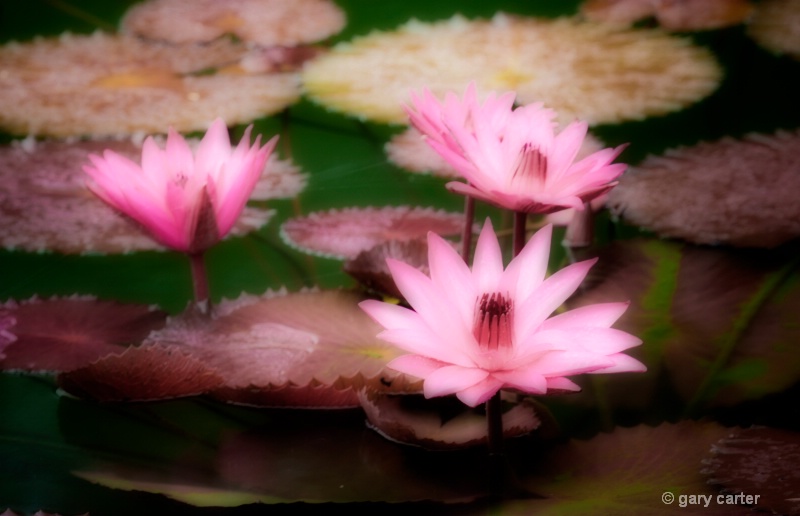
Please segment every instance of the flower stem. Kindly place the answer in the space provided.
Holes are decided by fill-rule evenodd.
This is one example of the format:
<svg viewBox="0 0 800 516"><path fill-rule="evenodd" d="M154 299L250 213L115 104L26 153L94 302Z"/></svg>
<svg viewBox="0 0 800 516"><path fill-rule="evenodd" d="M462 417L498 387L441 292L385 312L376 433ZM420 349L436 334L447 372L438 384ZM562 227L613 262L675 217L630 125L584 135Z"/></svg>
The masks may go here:
<svg viewBox="0 0 800 516"><path fill-rule="evenodd" d="M503 452L503 446L502 444L503 438L502 405L501 396L501 391L498 390L490 399L486 401L486 415L488 427L488 446L490 455L501 455Z"/></svg>
<svg viewBox="0 0 800 516"><path fill-rule="evenodd" d="M518 256L524 247L526 242L526 235L527 213L523 212L514 212L514 222L513 245L513 255L514 257Z"/></svg>
<svg viewBox="0 0 800 516"><path fill-rule="evenodd" d="M204 313L208 311L209 291L207 274L204 257L204 252L187 254L190 261L195 303L198 308Z"/></svg>
<svg viewBox="0 0 800 516"><path fill-rule="evenodd" d="M474 222L474 207L475 203L473 198L469 196L465 197L464 211L465 221L462 234L462 257L466 263L470 263L470 255L472 243L472 229Z"/></svg>

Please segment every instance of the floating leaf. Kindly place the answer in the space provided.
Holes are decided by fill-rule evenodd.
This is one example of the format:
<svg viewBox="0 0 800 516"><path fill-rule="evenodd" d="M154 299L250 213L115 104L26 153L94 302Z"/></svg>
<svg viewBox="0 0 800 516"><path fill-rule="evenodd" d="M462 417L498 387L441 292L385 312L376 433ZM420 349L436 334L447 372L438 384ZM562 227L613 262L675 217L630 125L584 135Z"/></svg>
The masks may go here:
<svg viewBox="0 0 800 516"><path fill-rule="evenodd" d="M648 366L648 372L640 378L613 380L619 389L613 396L629 400L636 398L640 407L647 403L660 371L665 368L674 387L689 403L687 410L693 411L706 404L729 405L788 388L800 379L800 358L793 343L800 339L800 326L793 323L800 306L800 287L794 251L788 249L783 253L763 251L703 248L657 241L632 241L616 244L602 253L585 292L572 301L575 305L631 299L631 306L615 326L638 336L644 341L639 358Z"/></svg>
<svg viewBox="0 0 800 516"><path fill-rule="evenodd" d="M5 357L4 350L7 346L16 340L16 337L9 329L15 325L16 319L4 309L0 309L0 361Z"/></svg>
<svg viewBox="0 0 800 516"><path fill-rule="evenodd" d="M800 514L800 472L796 466L800 461L800 434L784 430L760 427L745 429L736 429L732 433L713 445L710 458L703 462L707 467L703 472L709 476L709 482L722 488L726 498L742 500L759 509L768 511L774 514L795 515Z"/></svg>
<svg viewBox="0 0 800 516"><path fill-rule="evenodd" d="M361 412L347 411L342 412L276 411L270 416L270 425L248 431L227 431L214 446L217 455L208 462L195 463L194 468L180 467L179 460L146 469L132 461L121 460L111 463L105 460L75 473L80 477L112 488L157 493L195 506L236 506L249 503L332 502L402 502L431 500L453 502L472 501L484 491L474 470L483 466L482 456L470 454L443 454L402 447L390 442L365 428Z"/></svg>
<svg viewBox="0 0 800 516"><path fill-rule="evenodd" d="M74 296L69 298L33 299L18 303L7 303L5 309L17 320L13 330L18 340L5 349L6 357L0 361L0 369L7 370L40 371L67 371L81 367L104 356L122 351L123 346L139 342L151 331L164 325L166 314L151 307Z"/></svg>
<svg viewBox="0 0 800 516"><path fill-rule="evenodd" d="M399 354L399 350L375 338L381 329L356 305L361 298L352 293L340 291L288 293L246 296L234 301L224 301L215 307L211 318L192 311L170 320L165 329L151 333L142 346L94 363L61 378L62 387L81 396L103 400L158 399L206 393L227 401L265 406L319 407L336 408L358 406L358 400L354 390L367 384L391 385L391 390L402 392L414 383L398 373L385 370L386 363ZM137 387L136 379L160 358L162 362L158 367L162 380Z"/></svg>
<svg viewBox="0 0 800 516"><path fill-rule="evenodd" d="M470 408L452 396L428 401L417 395L386 395L370 389L359 391L359 397L362 407L365 411L370 425L383 436L397 442L419 446L429 449L452 449L463 448L487 444L487 420L485 414ZM524 400L506 407L503 416L503 433L506 438L528 434L540 426L540 422L532 402Z"/></svg>
<svg viewBox="0 0 800 516"><path fill-rule="evenodd" d="M387 294L401 300L403 297L396 285L386 262L386 258L392 258L413 266L429 276L430 272L428 268L428 252L427 241L422 239L402 241L393 240L383 243L360 253L353 259L345 261L343 269L363 285L378 292Z"/></svg>
<svg viewBox="0 0 800 516"><path fill-rule="evenodd" d="M433 23L424 23L413 20L394 31L372 33L335 46L331 52L310 63L303 71L304 86L312 99L330 108L380 122L405 123L407 118L402 108L409 100L409 91L427 87L440 98L448 91L462 92L471 81L476 81L479 90L516 90L519 103L543 102L557 111L566 123L577 117L594 124L618 122L676 111L708 95L716 88L722 74L711 53L684 40L655 31L626 29L564 18L552 20L510 16L500 13L491 20L468 20L460 16Z"/></svg>
<svg viewBox="0 0 800 516"><path fill-rule="evenodd" d="M139 132L162 133L170 126L179 131L205 131L210 120L220 117L230 124L243 123L279 111L297 100L299 93L298 75L291 73L251 73L237 64L249 54L247 45L224 38L202 45L169 46L145 41L136 37L112 35L97 32L89 36L64 35L59 38L40 38L28 43L11 43L0 47L0 67L4 72L0 77L0 126L12 133L57 136L133 134ZM217 73L197 73L209 70Z"/></svg>
<svg viewBox="0 0 800 516"><path fill-rule="evenodd" d="M320 291L316 292L304 292L264 298L240 307L219 318L220 328L227 332L232 329L274 324L316 337L306 356L301 360L289 364L279 377L270 378L263 374L259 375L257 366L253 368L253 384L265 386L271 384L278 386L287 383L298 386L315 385L331 386L336 389L351 387L357 388L369 383L390 384L402 393L410 381L403 375L385 370L386 363L399 355L402 351L376 338L382 329L356 305L362 299L356 294L345 291ZM238 374L247 375L243 370Z"/></svg>
<svg viewBox="0 0 800 516"><path fill-rule="evenodd" d="M748 509L740 506L715 503L717 492L707 485L700 471L702 458L712 444L729 431L724 428L710 423L702 424L685 422L675 425L665 424L655 428L643 426L616 429L613 433L599 435L588 441L573 441L562 447L554 449L544 460L529 466L536 473L523 477L524 484L544 498L527 501L509 502L499 507L503 514L571 515L599 515L618 516L648 514L669 516L684 510L705 514L723 515L748 514ZM709 506L695 498L693 505L689 505L688 495L708 497Z"/></svg>
<svg viewBox="0 0 800 516"><path fill-rule="evenodd" d="M119 354L108 356L90 364L59 375L58 379L61 387L73 394L102 402L139 401L190 396L204 393L222 384L223 380L216 371L199 360L177 349L156 346L131 347Z"/></svg>
<svg viewBox="0 0 800 516"><path fill-rule="evenodd" d="M402 207L368 208L349 208L313 213L305 217L290 219L282 226L281 234L287 244L311 253L334 258L355 258L359 253L391 240L405 241L425 237L430 230L442 236L459 234L463 228L463 215L435 209L403 206Z"/></svg>
<svg viewBox="0 0 800 516"><path fill-rule="evenodd" d="M290 46L322 40L340 31L346 23L344 12L334 3L328 0L294 0L290 2L271 0L232 0L222 3L212 0L151 0L134 5L124 16L120 24L121 31L156 40L181 43L198 42L209 42L230 33L243 41L265 46Z"/></svg>
<svg viewBox="0 0 800 516"><path fill-rule="evenodd" d="M792 0L762 0L757 5L753 16L748 27L748 33L757 43L771 51L780 54L786 53L796 59L800 58L800 33L797 29L800 19L800 9L797 2Z"/></svg>
<svg viewBox="0 0 800 516"><path fill-rule="evenodd" d="M587 19L604 22L628 25L653 16L661 26L669 30L682 31L711 30L738 24L744 22L753 11L753 5L747 0L705 0L701 2L689 0L644 1L640 0L586 0L581 6L581 12Z"/></svg>
<svg viewBox="0 0 800 516"><path fill-rule="evenodd" d="M800 236L800 206L795 201L795 192L800 191L800 133L779 132L773 136L751 135L741 140L728 138L712 143L701 143L695 146L667 151L664 156L650 157L637 167L623 175L618 186L612 190L607 203L612 212L635 224L652 230L665 237L676 237L703 244L730 244L738 246L773 247Z"/></svg>

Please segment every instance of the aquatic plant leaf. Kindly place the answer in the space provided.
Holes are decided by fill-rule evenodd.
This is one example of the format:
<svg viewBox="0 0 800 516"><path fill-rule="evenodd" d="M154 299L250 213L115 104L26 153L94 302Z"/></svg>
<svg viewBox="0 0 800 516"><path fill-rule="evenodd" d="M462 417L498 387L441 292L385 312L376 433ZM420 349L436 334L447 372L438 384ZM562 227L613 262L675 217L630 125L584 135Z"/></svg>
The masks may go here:
<svg viewBox="0 0 800 516"><path fill-rule="evenodd" d="M290 219L282 226L281 235L287 244L306 252L332 258L354 258L361 252L366 251L382 243L394 240L403 241L424 238L430 230L442 236L459 234L463 227L463 215L429 208L402 206L403 207L365 208L350 208L313 213L305 217Z"/></svg>
<svg viewBox="0 0 800 516"><path fill-rule="evenodd" d="M158 399L206 393L224 401L265 406L317 407L338 408L359 406L354 389L369 384L382 385L384 389L402 392L419 383L393 371L385 370L386 363L402 352L376 338L381 329L356 305L362 298L355 293L344 291L308 291L296 293L271 292L262 296L245 295L236 300L223 301L215 306L209 318L191 309L177 317L171 318L165 328L151 333L141 346L91 364L81 370L61 377L62 387L81 396L103 400ZM164 379L139 386L133 379L155 366Z"/></svg>
<svg viewBox="0 0 800 516"><path fill-rule="evenodd" d="M162 327L166 318L166 314L152 307L101 300L90 297L74 297L42 299L35 298L17 303L13 302L6 303L5 308L17 321L12 331L18 340L4 348L5 358L0 359L0 369L24 371L67 371L84 366L107 355L121 352L126 345L140 342L150 331Z"/></svg>
<svg viewBox="0 0 800 516"><path fill-rule="evenodd" d="M760 45L768 50L777 54L786 54L795 59L800 59L800 35L798 35L797 26L800 21L800 10L796 2L789 0L763 0L757 4L753 17L748 25L747 33Z"/></svg>
<svg viewBox="0 0 800 516"><path fill-rule="evenodd" d="M698 509L697 505L681 507L681 495L702 495L711 497L708 507L700 506L704 514L725 515L748 514L749 508L733 505L720 505L713 502L718 492L706 484L704 476L700 473L701 459L714 442L730 431L713 423L696 423L687 421L677 424L663 424L655 428L644 426L629 428L619 428L608 434L601 434L588 441L572 441L553 450L542 460L529 466L534 471L522 478L524 485L544 498L501 504L502 514L571 515L613 515L617 516L647 514L669 516L683 509ZM666 503L662 497L668 492L675 496L673 503Z"/></svg>
<svg viewBox="0 0 800 516"><path fill-rule="evenodd" d="M483 466L482 455L458 453L444 454L397 446L364 427L362 413L353 411L276 411L264 427L224 432L214 443L214 456L195 464L193 468L180 468L180 459L145 468L128 457L112 462L103 460L74 473L82 478L117 489L136 490L156 493L197 506L237 506L250 503L333 502L403 502L429 500L453 502L471 501L484 492L479 475L472 468Z"/></svg>
<svg viewBox="0 0 800 516"><path fill-rule="evenodd" d="M631 300L631 307L615 326L643 338L640 355L636 356L648 366L648 373L640 378L615 378L606 382L606 387L614 386L610 397L628 405L643 407L652 398L659 372L663 370L674 388L687 402L686 410L693 412L707 405L731 405L785 389L800 380L800 356L794 352L794 344L800 337L800 327L792 323L800 305L800 277L797 272L798 263L791 248L776 252L757 250L713 249L652 240L617 243L602 252L584 293L573 299L572 304L579 305L607 301Z"/></svg>
<svg viewBox="0 0 800 516"><path fill-rule="evenodd" d="M409 101L409 91L427 86L440 98L448 91L462 92L469 82L475 81L480 92L516 90L519 103L543 102L558 111L564 122L579 118L592 124L613 123L676 111L710 94L719 83L722 73L711 53L684 40L653 30L633 30L605 24L587 23L565 17L553 20L496 13L492 19L469 20L459 14L447 20L429 23L412 20L392 31L375 31L334 46L330 52L311 62L304 68L302 80L308 96L329 108L378 122L406 123L407 117L401 106Z"/></svg>
<svg viewBox="0 0 800 516"><path fill-rule="evenodd" d="M741 139L725 138L715 142L705 142L689 147L668 150L661 156L651 156L622 176L617 186L610 192L607 204L612 213L666 237L675 237L702 244L726 244L743 247L775 247L800 236L800 210L793 194L800 189L800 132L781 131L773 135L751 134Z"/></svg>
<svg viewBox="0 0 800 516"><path fill-rule="evenodd" d="M174 43L206 43L227 35L233 35L245 42L264 47L291 47L324 39L340 31L346 23L345 13L331 0L306 0L290 2L267 0L243 0L229 1L221 4L213 0L188 1L178 0L153 0L137 4L128 10L120 23L122 33L132 34L158 41L166 41Z"/></svg>
<svg viewBox="0 0 800 516"><path fill-rule="evenodd" d="M284 385L303 386L323 385L339 390L349 387L357 388L370 383L379 384L403 391L408 385L416 383L403 375L385 369L386 363L400 354L400 350L376 338L381 329L356 305L362 298L356 293L345 291L312 291L250 299L245 298L240 307L235 307L217 319L221 330L230 331L245 328L272 328L290 332L294 335L304 335L308 338L302 359L285 364L285 369L272 374L265 374L264 364L254 364L251 376L247 370L228 371L228 378L235 374L248 378L249 384L263 386L272 385L279 387ZM270 346L277 334L262 336L263 342ZM244 385L240 377L236 385Z"/></svg>
<svg viewBox="0 0 800 516"><path fill-rule="evenodd" d="M201 394L222 384L223 380L216 371L196 358L182 352L178 349L155 346L129 347L121 353L105 357L91 364L59 375L58 380L61 387L72 394L102 402L141 401L189 396Z"/></svg>
<svg viewBox="0 0 800 516"><path fill-rule="evenodd" d="M380 244L370 249L361 252L354 258L346 260L343 266L343 270L369 289L400 299L404 298L396 285L386 262L387 258L395 259L416 267L426 275L430 275L428 264L428 247L425 238L405 241L392 240Z"/></svg>
<svg viewBox="0 0 800 516"><path fill-rule="evenodd" d="M709 483L720 487L734 499L737 494L749 495L752 504L758 509L776 514L795 515L800 514L800 472L796 466L800 461L800 433L765 427L754 427L746 429L735 429L712 446L710 457L703 461L706 466L703 472L709 477ZM753 503L753 495L759 495L758 499Z"/></svg>
<svg viewBox="0 0 800 516"><path fill-rule="evenodd" d="M393 441L434 450L449 450L484 445L487 441L487 420L483 411L470 408L453 396L426 400L420 395L387 395L372 389L364 389L359 392L360 403L367 416L368 424L380 434ZM503 433L506 438L515 437L527 434L538 428L541 423L536 413L534 405L531 401L523 399L519 402L513 401L504 407L503 418Z"/></svg>
<svg viewBox="0 0 800 516"><path fill-rule="evenodd" d="M753 5L747 0L706 0L702 2L690 1L657 1L653 2L637 0L585 0L580 7L582 15L590 20L625 25L631 25L644 19L653 17L663 28L674 31L686 31L711 30L738 24L747 20L753 10Z"/></svg>
<svg viewBox="0 0 800 516"><path fill-rule="evenodd" d="M132 36L97 32L90 35L63 34L57 38L40 38L24 43L11 43L0 46L0 66L5 72L0 79L0 89L5 93L0 99L0 127L13 134L63 137L93 135L113 136L141 133L163 133L170 127L183 132L206 130L208 122L218 117L233 125L278 112L298 100L300 93L299 76L295 73L263 73L269 70L241 66L249 56L250 49L244 42L223 38L201 45L167 45L151 42Z"/></svg>

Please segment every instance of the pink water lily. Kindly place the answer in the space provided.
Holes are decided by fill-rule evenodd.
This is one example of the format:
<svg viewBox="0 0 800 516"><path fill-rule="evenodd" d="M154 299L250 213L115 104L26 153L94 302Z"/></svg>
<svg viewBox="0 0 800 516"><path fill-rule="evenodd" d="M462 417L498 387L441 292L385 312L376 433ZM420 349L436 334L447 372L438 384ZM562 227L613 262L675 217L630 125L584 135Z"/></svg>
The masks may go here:
<svg viewBox="0 0 800 516"><path fill-rule="evenodd" d="M477 198L498 206L519 212L532 213L549 213L567 208L583 209L585 203L607 192L615 185L614 180L625 170L626 165L612 163L625 147L603 149L576 162L576 157L587 134L588 124L577 120L556 134L556 113L539 103L513 108L514 92L501 95L490 93L481 105L473 82L468 87L462 99L449 92L442 103L426 89L420 95L412 94L412 107L407 108L411 123L426 136L428 143L469 182L451 182L446 185L452 191Z"/></svg>
<svg viewBox="0 0 800 516"><path fill-rule="evenodd" d="M185 138L170 128L164 150L150 137L144 141L141 165L107 149L102 156L90 155L91 164L83 168L89 176L88 187L100 198L147 229L157 241L170 248L189 253L202 252L227 234L236 222L253 190L276 143L277 136L261 147L259 135L251 147L249 140L252 127L248 127L237 147L232 148L225 123L218 118L210 127L194 153Z"/></svg>
<svg viewBox="0 0 800 516"><path fill-rule="evenodd" d="M500 247L491 224L487 221L479 237L471 270L448 243L433 233L428 236L430 277L401 261L387 260L395 282L412 309L372 300L362 302L360 306L385 329L378 337L410 352L389 362L389 367L424 379L423 389L426 397L456 394L466 405L475 406L487 400L504 387L534 394L544 394L550 389L579 391L579 386L565 377L583 373L644 372L645 366L622 351L642 343L637 337L610 327L627 309L628 303L618 302L590 305L549 317L580 285L594 262L590 260L570 265L545 279L552 230L549 225L536 233L516 258L504 269Z"/></svg>

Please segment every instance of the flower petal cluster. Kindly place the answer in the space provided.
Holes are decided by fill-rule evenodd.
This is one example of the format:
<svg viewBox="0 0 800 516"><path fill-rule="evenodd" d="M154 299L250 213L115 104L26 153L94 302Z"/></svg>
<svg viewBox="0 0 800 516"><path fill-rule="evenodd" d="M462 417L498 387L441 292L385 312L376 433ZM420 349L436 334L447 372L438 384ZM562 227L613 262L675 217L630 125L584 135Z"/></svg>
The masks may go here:
<svg viewBox="0 0 800 516"><path fill-rule="evenodd" d="M170 248L187 253L199 253L213 245L228 233L236 222L253 190L276 143L277 136L260 147L260 136L250 145L251 125L236 148L232 148L225 123L218 118L210 127L194 153L188 142L174 130L170 128L165 148L161 149L151 136L143 144L141 166L109 149L102 156L90 155L91 164L83 168L92 179L86 184L103 201L145 227L157 241Z"/></svg>
<svg viewBox="0 0 800 516"><path fill-rule="evenodd" d="M556 134L556 113L538 102L513 109L514 92L499 95L490 93L481 105L473 82L468 86L463 99L449 92L442 103L427 89L419 95L412 94L412 108L406 108L412 124L425 135L429 144L469 182L451 182L446 186L452 191L477 198L498 206L519 212L534 213L550 213L567 208L583 209L585 203L607 192L615 185L614 180L625 170L626 165L612 163L625 147L602 149L576 162L576 158L587 133L587 122L575 121Z"/></svg>
<svg viewBox="0 0 800 516"><path fill-rule="evenodd" d="M626 310L628 303L620 302L589 305L549 317L578 287L595 261L591 260L570 265L545 279L552 228L548 226L536 233L516 258L504 269L500 247L491 224L487 221L480 235L471 270L448 243L433 233L428 236L430 277L404 262L387 260L393 279L413 310L373 300L362 302L360 307L386 329L378 337L410 352L388 363L391 368L424 379L423 389L426 397L456 394L466 405L475 406L487 400L504 387L535 394L545 394L549 389L580 390L567 376L595 372L604 373L644 371L646 366L622 352L641 343L640 338L610 327Z"/></svg>

